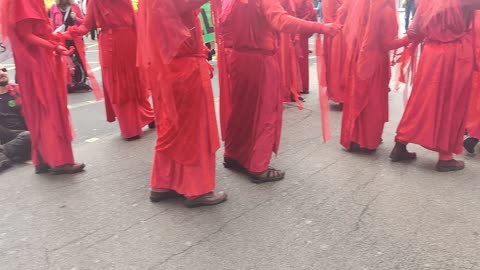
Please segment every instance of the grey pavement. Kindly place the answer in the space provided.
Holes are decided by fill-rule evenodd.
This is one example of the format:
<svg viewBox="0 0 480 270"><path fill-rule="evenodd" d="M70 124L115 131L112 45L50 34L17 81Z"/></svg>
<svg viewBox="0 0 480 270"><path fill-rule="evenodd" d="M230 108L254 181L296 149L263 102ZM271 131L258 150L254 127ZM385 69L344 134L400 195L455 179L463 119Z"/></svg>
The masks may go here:
<svg viewBox="0 0 480 270"><path fill-rule="evenodd" d="M339 143L340 112L332 111L333 140L326 144L321 143L320 117L316 87L313 80L313 93L308 98L305 109L301 111L291 105L286 105L281 150L273 165L287 170L287 178L282 182L260 185L252 184L247 177L222 168L220 149L217 164L218 189L229 191L229 201L219 206L192 210L185 208L180 200L153 204L147 199L155 133L148 130L141 140L127 143L114 134L90 143L76 144L74 148L77 159L88 163L87 172L72 176L34 175L32 165L19 166L0 175L0 269L77 269L206 269L258 270L309 269L344 270L351 269L480 269L480 162L477 157L465 157L468 167L462 172L442 174L433 171L436 158L435 154L417 147L419 160L410 164L395 164L388 161L388 153L393 144L394 131L402 110L401 93L391 92L392 121L387 125L384 136L385 143L373 155L355 155L342 150Z"/></svg>
<svg viewBox="0 0 480 270"><path fill-rule="evenodd" d="M287 178L282 182L260 185L252 184L246 176L224 169L221 164L222 148L217 155L217 189L227 191L230 197L227 203L210 208L186 209L179 199L153 205L147 198L156 132L146 130L141 140L127 143L120 138L116 124L105 124L102 103L93 103L91 94L70 95L71 112L77 136L73 146L77 160L87 162L87 172L72 176L35 175L31 164L19 165L0 174L0 269L11 270L98 270L110 269L207 270L294 270L301 269L324 270L395 270L440 269L445 270L480 269L480 157L470 156L458 157L467 161L467 169L454 173L438 173L434 171L437 154L413 145L419 156L418 161L410 163L391 163L388 158L396 128L403 109L402 94L394 91L390 95L391 120L386 126L383 138L385 143L372 155L351 154L343 150L339 143L341 113L331 109L333 139L326 144L322 143L315 66L312 58L312 94L308 95L304 110L285 104L281 152L273 160L273 166L287 170Z"/></svg>

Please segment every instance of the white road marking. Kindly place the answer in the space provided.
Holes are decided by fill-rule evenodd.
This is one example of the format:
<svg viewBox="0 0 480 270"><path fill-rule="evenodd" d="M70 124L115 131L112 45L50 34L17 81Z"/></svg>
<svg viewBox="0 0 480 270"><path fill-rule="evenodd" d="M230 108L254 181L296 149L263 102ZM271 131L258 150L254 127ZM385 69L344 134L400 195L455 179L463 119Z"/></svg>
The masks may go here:
<svg viewBox="0 0 480 270"><path fill-rule="evenodd" d="M95 142L99 140L99 138L92 138L85 140L85 142L90 143L91 143Z"/></svg>
<svg viewBox="0 0 480 270"><path fill-rule="evenodd" d="M101 66L91 69L92 72L95 72L101 70Z"/></svg>
<svg viewBox="0 0 480 270"><path fill-rule="evenodd" d="M86 48L91 48L99 45L97 44L99 43L95 43L95 44L87 46Z"/></svg>
<svg viewBox="0 0 480 270"><path fill-rule="evenodd" d="M89 100L91 101L87 101L79 103L68 105L68 108L71 109L75 109L91 105L103 102L103 100L98 100L100 101L94 100Z"/></svg>

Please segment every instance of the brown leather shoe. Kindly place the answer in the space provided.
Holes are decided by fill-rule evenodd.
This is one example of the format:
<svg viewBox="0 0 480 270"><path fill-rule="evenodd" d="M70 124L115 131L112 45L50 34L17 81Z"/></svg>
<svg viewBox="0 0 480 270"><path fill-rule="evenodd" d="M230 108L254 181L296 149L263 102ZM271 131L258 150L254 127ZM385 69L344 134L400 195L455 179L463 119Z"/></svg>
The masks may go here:
<svg viewBox="0 0 480 270"><path fill-rule="evenodd" d="M35 173L38 174L44 174L50 172L51 167L47 164L43 163L35 167Z"/></svg>
<svg viewBox="0 0 480 270"><path fill-rule="evenodd" d="M463 170L465 168L465 164L463 161L459 161L454 159L446 161L442 160L439 160L436 166L436 170L440 172L447 172Z"/></svg>
<svg viewBox="0 0 480 270"><path fill-rule="evenodd" d="M168 190L170 191L160 192L150 191L150 201L154 203L177 197L182 196L176 192L172 190Z"/></svg>
<svg viewBox="0 0 480 270"><path fill-rule="evenodd" d="M405 161L415 160L417 157L416 153L412 152L408 152L406 145L401 143L397 142L390 155L390 158L392 162L396 162Z"/></svg>
<svg viewBox="0 0 480 270"><path fill-rule="evenodd" d="M55 175L68 174L75 174L83 171L86 165L83 163L76 163L72 164L68 164L61 166L54 167L50 169L50 172Z"/></svg>
<svg viewBox="0 0 480 270"><path fill-rule="evenodd" d="M219 204L225 202L227 199L227 194L223 191L219 191L221 192L210 192L206 194L199 196L188 198L186 199L185 204L187 207L192 208L204 206L211 206Z"/></svg>

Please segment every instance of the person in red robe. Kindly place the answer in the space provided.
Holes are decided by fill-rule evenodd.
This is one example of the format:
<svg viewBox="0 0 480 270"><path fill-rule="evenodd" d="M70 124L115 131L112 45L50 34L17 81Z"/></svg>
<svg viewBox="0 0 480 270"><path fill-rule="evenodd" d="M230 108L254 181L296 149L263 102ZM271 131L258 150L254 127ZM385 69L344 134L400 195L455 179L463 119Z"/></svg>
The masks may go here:
<svg viewBox="0 0 480 270"><path fill-rule="evenodd" d="M198 18L199 8L208 0L140 0L138 14L139 44L139 64L146 73L147 82L152 90L156 115L158 122L154 161L151 180L151 201L156 202L180 195L186 196L186 206L193 207L220 204L228 198L224 191L214 193L215 183L215 153L219 147L219 140L211 81L210 81L212 70L206 59L208 51L204 45L200 22Z"/></svg>
<svg viewBox="0 0 480 270"><path fill-rule="evenodd" d="M443 0L441 1L421 1L416 15L408 32L409 37L414 41L424 43L414 81L413 90L405 111L397 130L396 144L390 156L392 161L399 161L416 159L416 154L408 152L406 147L408 143L418 144L428 149L439 153L439 159L435 169L441 172L461 170L465 168L465 163L454 159L453 154L463 154L463 141L468 105L472 87L472 75L474 67L474 48L472 36L472 24L474 11L480 4L480 0Z"/></svg>
<svg viewBox="0 0 480 270"><path fill-rule="evenodd" d="M310 53L309 44L309 39L313 34L299 34L298 37L298 60L301 79L302 84L301 93L307 94L310 92L309 67L309 57ZM309 0L295 0L296 10L296 17L304 20L316 22L318 17L313 5L313 1Z"/></svg>
<svg viewBox="0 0 480 270"><path fill-rule="evenodd" d="M464 141L464 147L469 153L474 154L475 152L475 148L479 142L480 136L480 71L478 68L474 71L472 85L472 94L470 99L470 103L467 117L467 121L466 125L467 135ZM475 17L474 35L475 41L475 53L477 64L480 58L480 12L476 10Z"/></svg>
<svg viewBox="0 0 480 270"><path fill-rule="evenodd" d="M381 144L384 125L388 120L388 102L389 84L391 76L390 63L390 51L407 45L411 42L407 36L401 39L398 38L398 25L396 4L395 0L360 0L355 2L345 25L346 35L346 41L351 63L349 67L350 79L347 83L341 133L341 144L350 151L359 151L372 152ZM368 18L363 20L360 18Z"/></svg>
<svg viewBox="0 0 480 270"><path fill-rule="evenodd" d="M343 31L333 37L326 37L324 41L324 48L325 60L326 74L327 92L330 100L339 104L343 104L345 100L345 82L343 78L344 63L346 59L345 54L346 48ZM339 23L343 24L342 18L340 8L346 9L346 0L322 0L322 7L323 23Z"/></svg>
<svg viewBox="0 0 480 270"><path fill-rule="evenodd" d="M289 15L277 0L228 0L223 3L222 21L227 22L222 29L224 33L232 33L232 51L229 56L229 71L231 82L231 113L226 127L224 162L224 167L240 170L251 176L254 183L282 180L286 174L282 171L269 167L272 152L278 152L281 129L282 113L282 94L280 65L277 56L279 32L310 34L315 33L326 33L334 36L341 27L334 24L323 24L302 20Z"/></svg>
<svg viewBox="0 0 480 270"><path fill-rule="evenodd" d="M70 27L68 31L72 36L86 35L94 27L101 29L99 36L100 58L107 116L107 121L112 122L118 119L122 137L128 140L138 139L142 133L142 128L148 125L154 129L154 113L149 100L149 94L146 87L140 78L140 73L136 66L137 37L135 12L131 0L89 0L87 8L87 13L82 25L77 27Z"/></svg>
<svg viewBox="0 0 480 270"><path fill-rule="evenodd" d="M56 174L75 173L82 171L86 165L79 163L75 163L71 143L73 138L67 105L66 76L66 67L62 59L62 55L70 55L72 51L67 50L52 33L50 23L43 0L0 0L0 19L3 39L11 42L16 68L16 74L17 80L22 90L23 111L27 125L31 133L32 147L32 160L36 168L36 173L42 173L51 172Z"/></svg>

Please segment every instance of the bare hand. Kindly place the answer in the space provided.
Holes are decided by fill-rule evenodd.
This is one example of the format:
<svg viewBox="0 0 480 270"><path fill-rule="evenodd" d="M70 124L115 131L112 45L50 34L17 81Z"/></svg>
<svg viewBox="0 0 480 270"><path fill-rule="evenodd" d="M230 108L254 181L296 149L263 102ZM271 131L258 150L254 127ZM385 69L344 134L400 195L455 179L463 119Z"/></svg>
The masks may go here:
<svg viewBox="0 0 480 270"><path fill-rule="evenodd" d="M342 25L333 23L326 23L328 24L324 24L324 26L323 33L330 36L335 36L340 32L343 27Z"/></svg>
<svg viewBox="0 0 480 270"><path fill-rule="evenodd" d="M75 21L76 21L77 17L76 13L72 11L70 15L71 18Z"/></svg>

